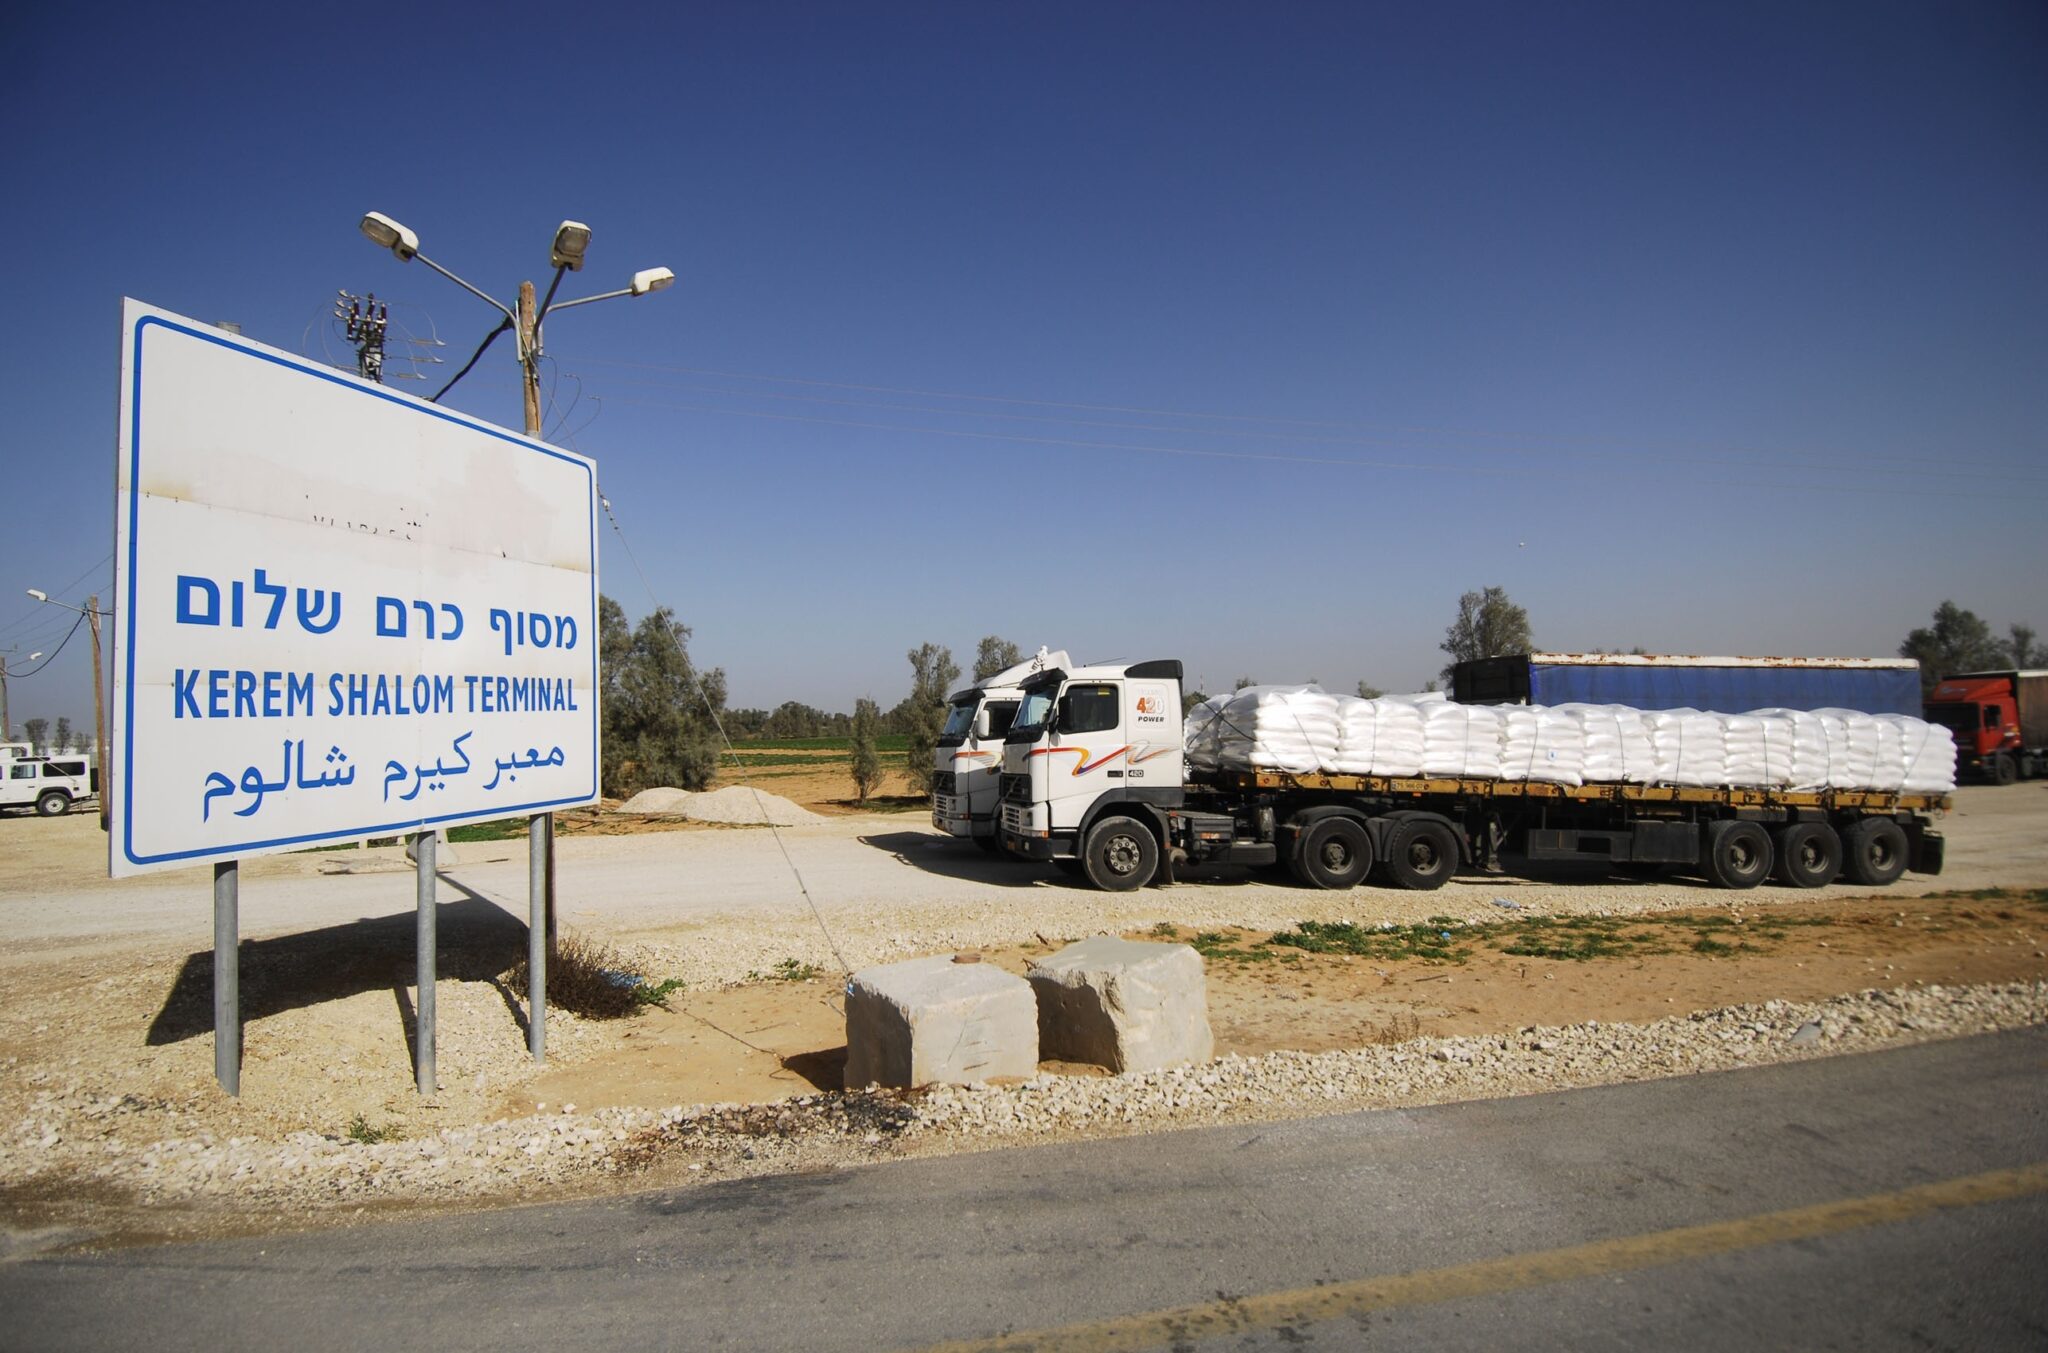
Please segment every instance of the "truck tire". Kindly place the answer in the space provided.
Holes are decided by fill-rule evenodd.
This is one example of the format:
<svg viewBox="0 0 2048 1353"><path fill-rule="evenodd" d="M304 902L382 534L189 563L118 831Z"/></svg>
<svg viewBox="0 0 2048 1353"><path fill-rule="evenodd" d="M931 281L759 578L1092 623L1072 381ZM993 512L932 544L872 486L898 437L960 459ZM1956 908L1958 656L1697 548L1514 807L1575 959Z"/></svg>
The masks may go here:
<svg viewBox="0 0 2048 1353"><path fill-rule="evenodd" d="M2005 786L2013 784L2019 778L2018 765L2014 758L2006 753L1998 753L1993 757L1990 769L1990 778L1996 785Z"/></svg>
<svg viewBox="0 0 2048 1353"><path fill-rule="evenodd" d="M1353 818L1334 816L1317 819L1300 833L1296 850L1289 858L1290 869L1300 881L1309 886L1332 890L1348 889L1363 881L1373 862L1372 842L1363 825Z"/></svg>
<svg viewBox="0 0 2048 1353"><path fill-rule="evenodd" d="M1114 816L1100 821L1089 832L1080 857L1087 877L1099 889L1116 892L1135 890L1150 882L1157 870L1159 861L1158 845L1148 825L1130 817Z"/></svg>
<svg viewBox="0 0 2048 1353"><path fill-rule="evenodd" d="M1708 881L1719 887L1738 890L1753 888L1770 875L1773 865L1773 854L1770 836L1759 823L1740 820L1724 820L1709 824L1705 865Z"/></svg>
<svg viewBox="0 0 2048 1353"><path fill-rule="evenodd" d="M36 801L36 810L39 815L49 817L64 815L70 808L71 800L62 790L52 789L43 792Z"/></svg>
<svg viewBox="0 0 2048 1353"><path fill-rule="evenodd" d="M1406 819L1398 823L1390 835L1385 869L1387 877L1400 888L1419 891L1436 890L1450 880L1458 865L1459 849L1455 834L1443 823L1426 819Z"/></svg>
<svg viewBox="0 0 2048 1353"><path fill-rule="evenodd" d="M1903 829L1892 819L1883 817L1868 817L1856 823L1844 835L1844 873L1850 881L1863 886L1886 886L1896 881L1905 871L1908 858L1908 843Z"/></svg>
<svg viewBox="0 0 2048 1353"><path fill-rule="evenodd" d="M1843 849L1841 839L1831 826L1819 821L1789 824L1779 835L1776 844L1775 876L1784 885L1801 888L1818 888L1833 881L1841 869Z"/></svg>

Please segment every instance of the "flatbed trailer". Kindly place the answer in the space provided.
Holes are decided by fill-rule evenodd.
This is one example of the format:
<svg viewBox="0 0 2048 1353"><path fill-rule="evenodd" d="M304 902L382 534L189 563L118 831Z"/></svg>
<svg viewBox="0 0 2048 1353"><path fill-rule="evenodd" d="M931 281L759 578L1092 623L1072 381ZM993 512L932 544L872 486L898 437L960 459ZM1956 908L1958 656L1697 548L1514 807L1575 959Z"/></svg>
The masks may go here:
<svg viewBox="0 0 2048 1353"><path fill-rule="evenodd" d="M1457 778L1418 778L1227 770L1191 774L1181 810L1166 815L1165 863L1206 859L1285 865L1302 883L1343 888L1373 875L1402 888L1437 888L1460 867L1517 870L1531 865L1602 864L1641 874L1697 870L1720 887L1748 888L1773 875L1792 886L1817 887L1843 875L1857 884L1886 885L1906 871L1940 873L1946 844L1928 816L1949 810L1950 796L1870 790L1801 790Z"/></svg>

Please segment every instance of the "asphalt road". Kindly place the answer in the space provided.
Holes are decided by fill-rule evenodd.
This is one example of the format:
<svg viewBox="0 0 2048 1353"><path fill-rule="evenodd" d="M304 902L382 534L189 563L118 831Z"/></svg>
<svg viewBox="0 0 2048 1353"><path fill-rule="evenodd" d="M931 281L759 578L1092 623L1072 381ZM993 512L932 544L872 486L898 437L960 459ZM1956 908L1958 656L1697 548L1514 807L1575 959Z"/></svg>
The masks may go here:
<svg viewBox="0 0 2048 1353"><path fill-rule="evenodd" d="M732 1348L871 1349L1012 1337L999 1346L1076 1348L1653 1347L2038 1348L2048 1345L2048 1292L2038 1261L2048 1249L2048 1029L1866 1055L1543 1096L982 1154L309 1234L28 1259L0 1268L0 1342L16 1348Z"/></svg>

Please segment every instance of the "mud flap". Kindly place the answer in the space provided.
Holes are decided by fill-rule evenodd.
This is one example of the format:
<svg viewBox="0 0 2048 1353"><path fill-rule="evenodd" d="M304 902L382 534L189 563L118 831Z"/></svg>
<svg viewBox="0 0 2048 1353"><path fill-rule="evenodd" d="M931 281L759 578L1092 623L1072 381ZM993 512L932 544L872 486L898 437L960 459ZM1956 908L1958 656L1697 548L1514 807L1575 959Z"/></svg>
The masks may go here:
<svg viewBox="0 0 2048 1353"><path fill-rule="evenodd" d="M1941 833L1933 831L1923 831L1916 834L1912 841L1909 868L1912 872L1938 876L1942 871L1945 859L1945 838Z"/></svg>

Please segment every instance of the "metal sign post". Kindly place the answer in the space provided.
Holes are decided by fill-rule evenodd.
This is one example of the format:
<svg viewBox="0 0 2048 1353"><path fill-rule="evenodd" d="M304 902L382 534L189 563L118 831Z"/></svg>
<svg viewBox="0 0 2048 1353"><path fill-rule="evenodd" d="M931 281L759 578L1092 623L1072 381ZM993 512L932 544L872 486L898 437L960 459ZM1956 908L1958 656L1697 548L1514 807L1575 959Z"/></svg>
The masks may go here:
<svg viewBox="0 0 2048 1353"><path fill-rule="evenodd" d="M238 861L226 860L214 864L214 920L213 967L215 1051L216 1080L227 1093L238 1096L241 1055L241 1035L239 987Z"/></svg>
<svg viewBox="0 0 2048 1353"><path fill-rule="evenodd" d="M546 982L549 951L547 881L552 865L552 815L541 815L529 820L529 1026L529 1050L536 1064L545 1061Z"/></svg>
<svg viewBox="0 0 2048 1353"><path fill-rule="evenodd" d="M437 1089L435 1048L437 961L436 835L428 830L414 837L417 882L416 1027L415 1052L417 1089L421 1095L432 1095Z"/></svg>

